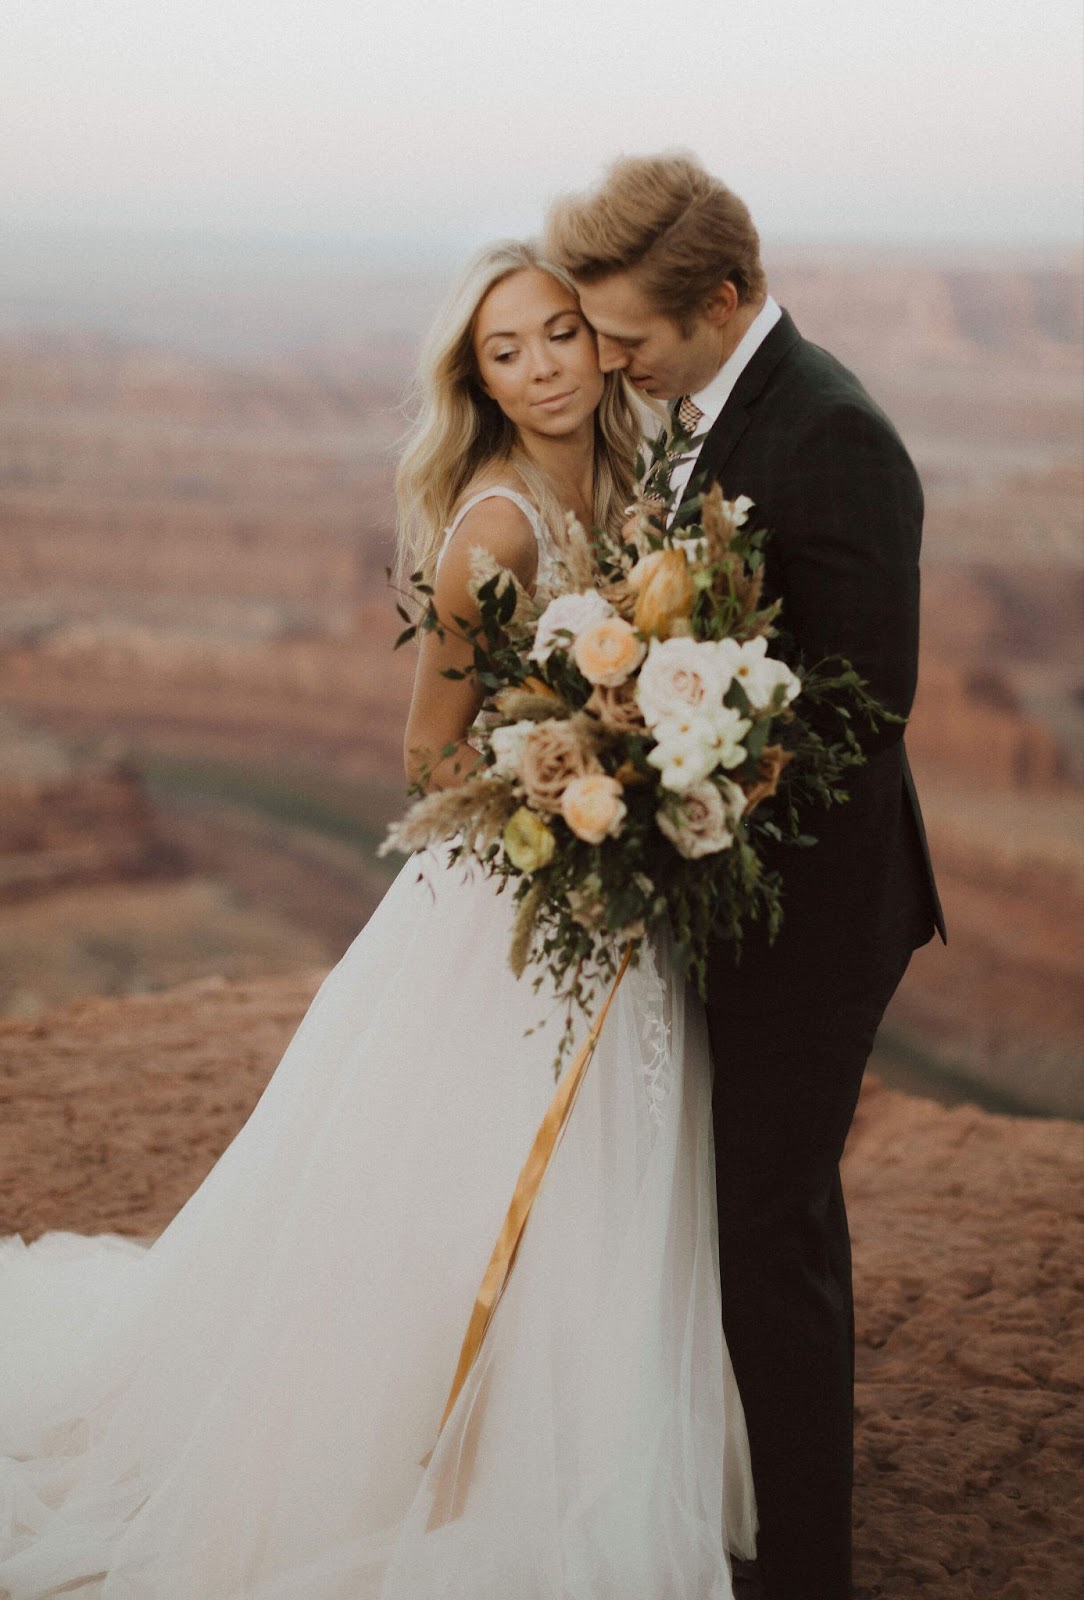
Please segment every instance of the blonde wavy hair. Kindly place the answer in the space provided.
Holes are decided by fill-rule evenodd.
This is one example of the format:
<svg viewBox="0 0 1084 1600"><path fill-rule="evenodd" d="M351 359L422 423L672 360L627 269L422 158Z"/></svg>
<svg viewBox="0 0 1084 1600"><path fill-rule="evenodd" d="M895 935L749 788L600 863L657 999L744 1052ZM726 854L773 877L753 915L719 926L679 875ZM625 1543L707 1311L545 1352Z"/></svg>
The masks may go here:
<svg viewBox="0 0 1084 1600"><path fill-rule="evenodd" d="M544 259L531 243L505 240L482 250L471 260L437 317L421 352L413 397L416 419L406 439L395 481L397 508L397 580L404 584L415 570L431 582L444 533L470 488L488 465L508 462L560 548L566 517L549 476L529 458L512 423L482 388L473 345L475 323L481 303L490 290L512 274L533 268L547 273L576 295L576 286L566 271ZM606 374L603 397L595 416L594 523L615 529L633 493L635 456L643 431L621 373Z"/></svg>

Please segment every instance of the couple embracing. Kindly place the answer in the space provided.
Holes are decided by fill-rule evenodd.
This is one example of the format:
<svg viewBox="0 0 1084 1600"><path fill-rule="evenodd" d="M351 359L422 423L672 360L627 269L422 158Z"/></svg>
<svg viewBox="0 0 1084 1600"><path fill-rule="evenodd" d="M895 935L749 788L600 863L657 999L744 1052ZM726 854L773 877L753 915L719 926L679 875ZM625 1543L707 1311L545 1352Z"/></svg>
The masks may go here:
<svg viewBox="0 0 1084 1600"><path fill-rule="evenodd" d="M441 1409L476 1288L551 1087L547 1036L528 1031L541 1002L506 970L511 900L429 852L407 865L318 995L248 1124L153 1246L66 1234L0 1242L0 1291L20 1312L0 1319L0 1593L21 1600L62 1592L111 1600L663 1600L844 1600L849 1595L853 1345L850 1255L838 1164L877 1025L911 955L942 923L900 729L896 721L870 736L846 805L808 819L818 845L782 859L785 922L777 941L713 947L705 1006L650 945L620 989L482 1349L438 1437ZM398 477L402 568L426 575L440 617L475 619L470 554L481 545L538 596L556 581L566 514L616 530L631 498L641 414L629 391L669 404L695 443L673 470L679 487L702 475L751 500L767 528L766 583L797 655L846 655L888 709L906 717L916 680L921 487L897 434L850 372L802 337L768 292L747 208L690 157L622 160L595 194L554 207L542 249L502 244L478 256L435 326L421 368L422 407ZM466 642L453 630L423 635L405 741L408 774L453 788L478 759L468 734L483 701Z"/></svg>

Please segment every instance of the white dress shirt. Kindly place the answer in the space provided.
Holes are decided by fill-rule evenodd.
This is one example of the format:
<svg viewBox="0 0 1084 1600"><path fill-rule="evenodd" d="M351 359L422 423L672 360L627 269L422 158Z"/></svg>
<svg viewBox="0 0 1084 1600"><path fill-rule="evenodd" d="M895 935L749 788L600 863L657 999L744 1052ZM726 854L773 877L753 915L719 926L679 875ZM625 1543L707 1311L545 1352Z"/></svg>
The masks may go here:
<svg viewBox="0 0 1084 1600"><path fill-rule="evenodd" d="M708 384L689 398L704 413L696 428L702 442L677 462L671 473L671 484L676 492L675 505L692 475L704 437L720 415L740 376L768 334L782 316L781 308L769 294L763 306L734 350Z"/></svg>

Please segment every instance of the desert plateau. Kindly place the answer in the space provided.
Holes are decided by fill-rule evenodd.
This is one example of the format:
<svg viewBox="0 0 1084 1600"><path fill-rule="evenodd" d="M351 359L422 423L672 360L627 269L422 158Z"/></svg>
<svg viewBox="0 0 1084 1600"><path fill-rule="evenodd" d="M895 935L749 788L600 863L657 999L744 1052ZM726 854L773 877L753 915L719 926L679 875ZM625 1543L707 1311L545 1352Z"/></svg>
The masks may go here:
<svg viewBox="0 0 1084 1600"><path fill-rule="evenodd" d="M398 623L385 571L394 549L391 477L414 347L441 286L434 275L367 272L359 263L232 263L181 256L172 271L129 254L79 283L55 262L0 279L0 705L6 716L0 795L13 816L34 812L41 826L0 832L0 1015L29 1016L82 992L133 993L201 975L250 976L254 962L333 961L378 899L389 870L373 849L402 800L401 736L413 668L410 650L391 651ZM898 1079L1020 1110L1084 1115L1084 755L1083 338L1079 263L1073 256L943 258L834 251L784 254L770 266L774 289L804 330L852 364L901 429L926 485L922 670L909 738L952 938L919 952L886 1022L882 1043ZM123 772L134 825L128 851L95 843L89 796L78 846L58 820L95 766ZM155 902L162 922L188 928L184 940L153 937ZM76 849L100 851L95 871L72 865ZM62 784L50 774L67 759L83 776Z"/></svg>

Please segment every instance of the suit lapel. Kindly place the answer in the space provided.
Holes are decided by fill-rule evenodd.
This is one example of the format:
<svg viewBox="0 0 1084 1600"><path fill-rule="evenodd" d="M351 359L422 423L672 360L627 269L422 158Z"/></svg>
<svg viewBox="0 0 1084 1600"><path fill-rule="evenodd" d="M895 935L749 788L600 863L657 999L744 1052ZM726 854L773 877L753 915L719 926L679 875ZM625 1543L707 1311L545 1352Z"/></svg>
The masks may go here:
<svg viewBox="0 0 1084 1600"><path fill-rule="evenodd" d="M710 481L719 481L727 461L747 427L752 409L772 374L787 355L800 341L800 334L786 310L771 330L739 377L734 389L708 434L693 471L694 479L707 470Z"/></svg>

